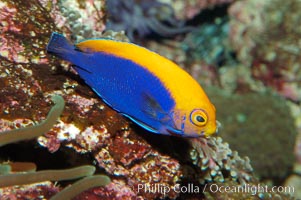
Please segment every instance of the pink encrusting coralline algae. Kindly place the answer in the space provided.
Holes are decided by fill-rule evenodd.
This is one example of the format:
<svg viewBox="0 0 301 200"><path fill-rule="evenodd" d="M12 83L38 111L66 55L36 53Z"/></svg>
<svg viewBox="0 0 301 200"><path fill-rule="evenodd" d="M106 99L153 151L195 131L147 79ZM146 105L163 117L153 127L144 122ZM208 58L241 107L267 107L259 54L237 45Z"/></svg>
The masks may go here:
<svg viewBox="0 0 301 200"><path fill-rule="evenodd" d="M238 59L247 67L251 67L252 75L255 79L259 80L265 85L274 88L278 93L287 98L296 102L299 102L301 98L300 85L301 66L300 65L300 47L299 43L301 30L299 25L301 3L297 0L287 1L276 0L274 1L249 0L245 1L238 1L232 4L229 9L230 21L230 29L229 36L230 42L237 55Z"/></svg>
<svg viewBox="0 0 301 200"><path fill-rule="evenodd" d="M166 2L170 4L174 9L175 10L175 14L179 19L183 19L187 20L191 19L206 9L212 9L215 7L217 7L223 5L227 5L235 1L236 0L188 0L184 1L180 0L164 0L164 2Z"/></svg>

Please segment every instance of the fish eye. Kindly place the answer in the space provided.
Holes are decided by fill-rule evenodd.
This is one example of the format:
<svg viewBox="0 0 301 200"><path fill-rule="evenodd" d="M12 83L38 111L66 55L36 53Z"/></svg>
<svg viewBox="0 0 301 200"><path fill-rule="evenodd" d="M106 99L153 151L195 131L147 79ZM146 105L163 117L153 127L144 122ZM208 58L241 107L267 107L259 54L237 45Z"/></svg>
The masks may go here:
<svg viewBox="0 0 301 200"><path fill-rule="evenodd" d="M207 115L205 111L200 109L199 109L192 111L190 116L190 120L194 125L198 126L202 126L206 125L208 119Z"/></svg>

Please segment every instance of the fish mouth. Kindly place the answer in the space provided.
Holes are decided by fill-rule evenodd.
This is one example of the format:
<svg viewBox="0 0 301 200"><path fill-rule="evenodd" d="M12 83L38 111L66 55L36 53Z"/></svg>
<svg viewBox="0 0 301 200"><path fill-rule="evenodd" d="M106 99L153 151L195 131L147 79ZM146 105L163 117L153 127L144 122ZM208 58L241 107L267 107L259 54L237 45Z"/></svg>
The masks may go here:
<svg viewBox="0 0 301 200"><path fill-rule="evenodd" d="M221 124L217 119L216 121L215 128L214 126L212 127L208 127L208 129L204 131L201 131L199 135L200 136L208 137L215 134L218 134L218 132L222 125Z"/></svg>
<svg viewBox="0 0 301 200"><path fill-rule="evenodd" d="M205 131L201 131L198 135L202 137L206 136L205 135Z"/></svg>

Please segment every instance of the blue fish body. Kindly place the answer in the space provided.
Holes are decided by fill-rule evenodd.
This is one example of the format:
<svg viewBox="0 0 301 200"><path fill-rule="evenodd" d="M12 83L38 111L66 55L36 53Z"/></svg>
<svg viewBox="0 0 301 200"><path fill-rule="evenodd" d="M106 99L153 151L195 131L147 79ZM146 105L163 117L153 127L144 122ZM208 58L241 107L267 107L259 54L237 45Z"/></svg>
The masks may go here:
<svg viewBox="0 0 301 200"><path fill-rule="evenodd" d="M160 82L159 79L139 66L139 65L131 61L101 52L93 52L85 53L77 49L65 39L66 38L59 34L53 34L51 40L51 41L47 47L47 51L52 53L59 57L72 63L75 65L74 67L82 79L111 107L146 129L154 133L169 134L163 127L162 122L166 127L166 124L170 123L169 127L170 131L179 132L172 127L173 126L171 116L168 116L175 103L166 89Z"/></svg>
<svg viewBox="0 0 301 200"><path fill-rule="evenodd" d="M189 103L186 98L185 91L182 87L186 87L188 92L192 93L201 93L201 95L196 94L196 98L204 98L204 102L200 106L196 108L198 113L203 112L202 116L206 119L206 126L209 118L205 112L211 114L207 108L201 108L208 105L210 109L212 105L199 87L200 87L189 75L170 61L146 49L133 44L104 39L93 39L84 41L73 45L62 35L57 33L53 33L47 47L47 51L62 59L73 63L75 69L83 80L111 107L147 130L155 133L193 137L215 132L215 108L214 115L210 120L214 120L214 124L210 122L208 128L204 130L196 126L192 121L201 118L191 117L195 107L195 101L198 106L200 101L193 100L192 94L188 95ZM183 80L183 84L174 87L172 82L177 81L177 77ZM161 63L166 66L165 71L161 71L165 66L159 67ZM185 85L186 80L191 81L190 85ZM144 62L149 63L148 67L144 66ZM103 50L95 50L101 47ZM166 86L171 83L172 87ZM154 70L151 65L155 66ZM163 77L161 73L165 73ZM175 90L177 94L174 96ZM177 91L179 87L179 94Z"/></svg>

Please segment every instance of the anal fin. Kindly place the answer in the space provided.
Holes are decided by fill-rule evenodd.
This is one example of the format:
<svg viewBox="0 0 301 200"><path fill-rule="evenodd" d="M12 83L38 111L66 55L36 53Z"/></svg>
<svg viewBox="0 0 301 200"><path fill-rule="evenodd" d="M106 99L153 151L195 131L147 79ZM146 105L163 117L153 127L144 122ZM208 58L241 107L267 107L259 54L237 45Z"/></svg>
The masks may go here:
<svg viewBox="0 0 301 200"><path fill-rule="evenodd" d="M126 114L122 113L121 114L125 116L140 126L149 131L153 133L157 133L157 134L161 133L159 131L144 123Z"/></svg>

